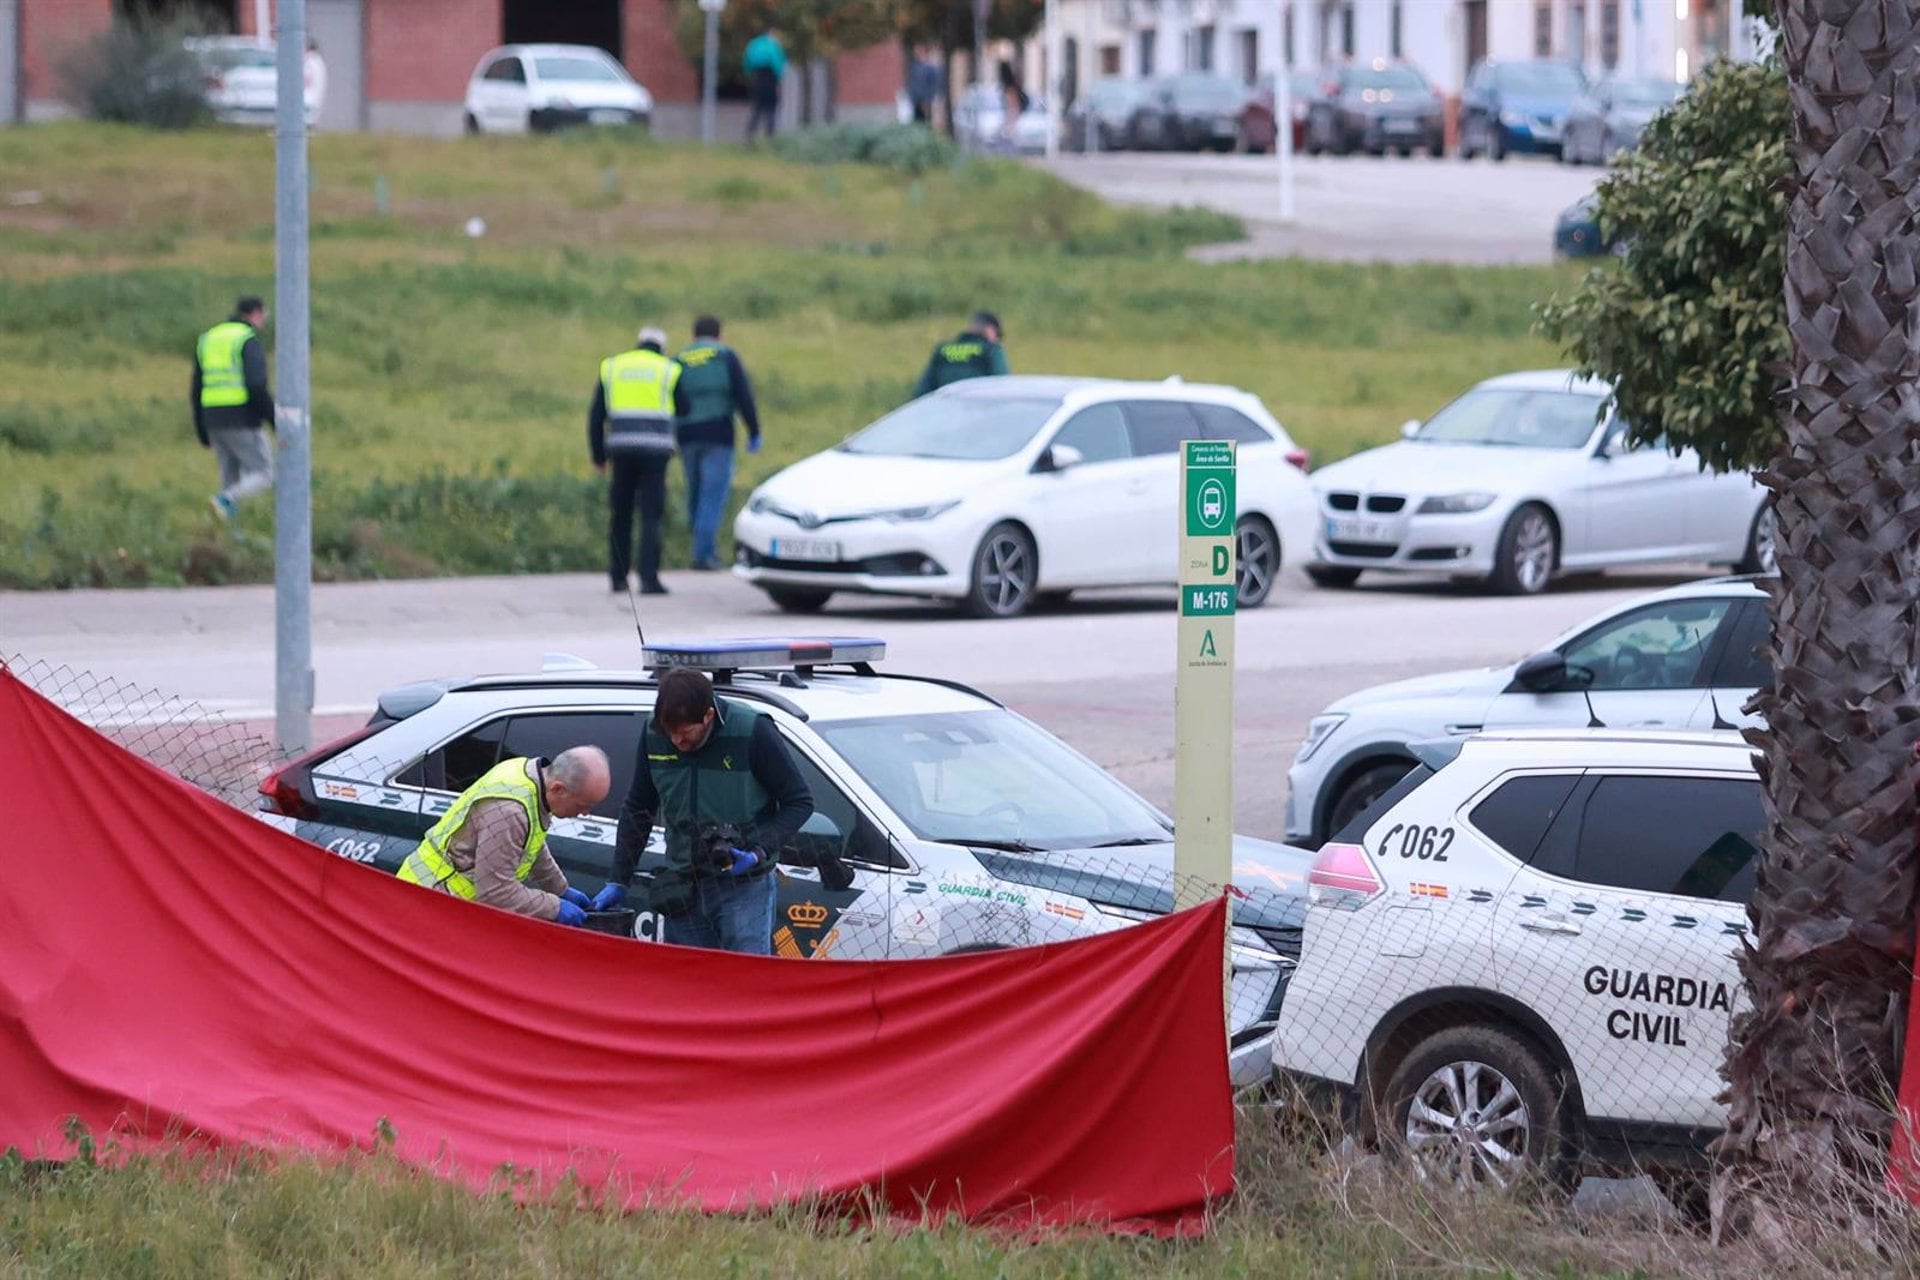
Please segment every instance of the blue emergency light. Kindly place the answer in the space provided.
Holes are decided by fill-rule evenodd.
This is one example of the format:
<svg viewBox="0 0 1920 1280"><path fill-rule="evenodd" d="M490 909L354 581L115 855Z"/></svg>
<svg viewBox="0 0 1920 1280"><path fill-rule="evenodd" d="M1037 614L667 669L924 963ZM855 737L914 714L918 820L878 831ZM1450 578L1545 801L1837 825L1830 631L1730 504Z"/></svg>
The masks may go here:
<svg viewBox="0 0 1920 1280"><path fill-rule="evenodd" d="M874 638L831 636L827 637L781 637L733 638L652 644L643 647L643 668L650 670L684 667L709 671L774 670L834 665L847 666L883 661L886 651L885 642Z"/></svg>

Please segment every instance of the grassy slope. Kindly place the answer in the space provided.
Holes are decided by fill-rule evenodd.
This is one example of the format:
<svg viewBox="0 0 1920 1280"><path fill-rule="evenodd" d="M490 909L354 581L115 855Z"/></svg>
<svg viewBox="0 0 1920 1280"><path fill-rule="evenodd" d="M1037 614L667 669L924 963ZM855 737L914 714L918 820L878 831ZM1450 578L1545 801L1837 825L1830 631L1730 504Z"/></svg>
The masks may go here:
<svg viewBox="0 0 1920 1280"><path fill-rule="evenodd" d="M682 337L696 311L719 312L759 382L770 445L744 468L742 485L830 443L902 399L930 345L979 304L1001 312L1017 370L1228 381L1255 390L1323 461L1381 441L1479 376L1555 359L1528 331L1529 307L1562 277L1549 269L1389 268L1300 263L1194 266L1179 250L1234 229L1213 215L1114 210L1041 174L1001 163L977 164L915 180L872 168L802 166L764 156L597 138L439 141L328 135L314 140L313 308L317 570L324 577L597 567L603 493L586 466L583 422L596 362L649 320ZM206 581L268 576L270 511L257 502L228 537L203 510L214 467L187 427L185 399L191 341L244 291L272 292L272 139L228 130L165 136L74 124L20 131L0 153L0 476L0 586ZM375 182L390 183L391 215L376 213ZM460 231L472 214L490 224L478 243Z"/></svg>

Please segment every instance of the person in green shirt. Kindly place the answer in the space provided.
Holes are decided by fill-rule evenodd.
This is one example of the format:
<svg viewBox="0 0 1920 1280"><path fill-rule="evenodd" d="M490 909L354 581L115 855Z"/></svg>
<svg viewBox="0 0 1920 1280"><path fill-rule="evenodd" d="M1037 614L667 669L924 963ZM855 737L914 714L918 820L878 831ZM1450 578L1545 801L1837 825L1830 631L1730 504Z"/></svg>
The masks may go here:
<svg viewBox="0 0 1920 1280"><path fill-rule="evenodd" d="M743 57L743 68L748 78L751 107L746 136L748 142L753 141L757 129L762 126L768 139L774 136L780 99L780 92L787 65L787 56L778 36L778 28L770 24L762 33L749 42Z"/></svg>
<svg viewBox="0 0 1920 1280"><path fill-rule="evenodd" d="M958 336L936 346L914 390L915 399L952 383L983 376L1008 375L1010 368L1001 342L1002 330L998 319L992 312L980 311L972 317L969 327Z"/></svg>

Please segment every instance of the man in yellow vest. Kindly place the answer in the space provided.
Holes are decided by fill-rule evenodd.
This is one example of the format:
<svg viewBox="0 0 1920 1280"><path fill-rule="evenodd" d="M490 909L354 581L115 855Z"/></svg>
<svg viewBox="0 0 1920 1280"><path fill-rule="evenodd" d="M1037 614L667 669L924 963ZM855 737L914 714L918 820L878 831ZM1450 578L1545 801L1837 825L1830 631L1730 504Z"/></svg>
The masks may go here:
<svg viewBox="0 0 1920 1280"><path fill-rule="evenodd" d="M191 394L194 427L200 444L213 450L218 461L222 488L209 500L220 519L230 519L239 500L272 487L272 446L265 427L273 421L275 410L268 386L264 344L259 334L267 312L260 298L245 295L238 300L233 316L202 334L196 345Z"/></svg>
<svg viewBox="0 0 1920 1280"><path fill-rule="evenodd" d="M606 798L611 784L607 755L595 746L579 746L564 751L550 761L515 757L497 764L458 797L398 870L402 880L517 913L574 926L584 925L591 898L571 886L545 844L552 819L582 816Z"/></svg>
<svg viewBox="0 0 1920 1280"><path fill-rule="evenodd" d="M609 574L612 592L624 594L627 589L632 542L632 516L637 504L641 518L639 572L642 594L661 595L667 592L659 577L667 466L675 448L673 422L686 403L680 387L681 365L665 355L666 333L656 327L641 328L635 348L602 361L588 420L589 449L595 469L604 474L611 461L609 548Z"/></svg>

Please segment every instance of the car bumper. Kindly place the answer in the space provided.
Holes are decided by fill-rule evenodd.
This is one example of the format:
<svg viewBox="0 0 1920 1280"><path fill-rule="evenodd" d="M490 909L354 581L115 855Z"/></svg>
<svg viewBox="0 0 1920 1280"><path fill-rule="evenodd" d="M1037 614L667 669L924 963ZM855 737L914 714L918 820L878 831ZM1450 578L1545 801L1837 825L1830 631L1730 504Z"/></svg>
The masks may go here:
<svg viewBox="0 0 1920 1280"><path fill-rule="evenodd" d="M1485 576L1493 572L1495 552L1508 509L1500 503L1482 512L1453 515L1399 515L1376 517L1323 510L1314 545L1314 563L1327 566L1369 570L1440 573ZM1357 517L1369 523L1369 527L1358 529L1336 523Z"/></svg>
<svg viewBox="0 0 1920 1280"><path fill-rule="evenodd" d="M736 576L754 585L945 598L964 597L970 586L971 549L976 540L948 516L922 522L852 521L808 529L781 515L743 511L735 520ZM793 555L795 545L804 548L803 554Z"/></svg>
<svg viewBox="0 0 1920 1280"><path fill-rule="evenodd" d="M532 109L529 114L529 127L537 132L569 127L596 125L649 127L650 113L621 107L567 108L543 107Z"/></svg>
<svg viewBox="0 0 1920 1280"><path fill-rule="evenodd" d="M1439 116L1409 115L1405 116L1350 116L1343 120L1342 127L1369 149L1423 146L1431 143L1445 131Z"/></svg>
<svg viewBox="0 0 1920 1280"><path fill-rule="evenodd" d="M1558 153L1562 147L1563 129L1559 124L1528 123L1516 126L1502 122L1498 125L1506 151L1521 153Z"/></svg>

